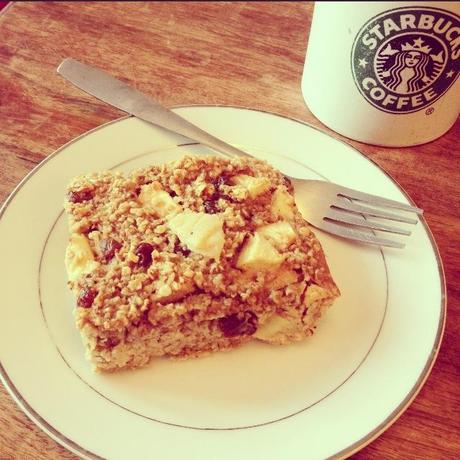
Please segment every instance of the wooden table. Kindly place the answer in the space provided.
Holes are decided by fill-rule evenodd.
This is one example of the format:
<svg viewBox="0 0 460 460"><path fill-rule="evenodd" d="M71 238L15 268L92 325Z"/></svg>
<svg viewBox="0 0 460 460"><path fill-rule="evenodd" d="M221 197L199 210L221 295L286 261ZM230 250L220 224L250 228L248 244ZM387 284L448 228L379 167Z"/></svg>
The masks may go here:
<svg viewBox="0 0 460 460"><path fill-rule="evenodd" d="M302 120L340 137L326 128L310 113L301 96L300 81L313 7L312 3L222 3L74 2L19 2L7 7L0 16L0 204L28 172L55 149L76 136L122 114L75 89L56 74L55 69L63 58L71 56L102 67L114 74L123 77L168 106L195 104L215 104L246 107L272 112ZM460 329L460 124L458 120L454 127L440 139L425 145L411 148L384 148L348 141L375 161L391 174L423 209L440 249L446 274L449 300L447 326L441 351L430 377L414 402L395 424L369 446L352 457L356 459L460 459L459 425ZM0 392L0 459L42 459L75 457L40 431L18 408L2 386Z"/></svg>

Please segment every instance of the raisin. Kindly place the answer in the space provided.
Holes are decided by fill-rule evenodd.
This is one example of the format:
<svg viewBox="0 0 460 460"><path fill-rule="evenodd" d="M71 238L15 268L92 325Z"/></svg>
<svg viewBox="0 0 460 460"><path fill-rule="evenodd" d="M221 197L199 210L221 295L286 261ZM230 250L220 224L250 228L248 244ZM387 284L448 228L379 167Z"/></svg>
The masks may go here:
<svg viewBox="0 0 460 460"><path fill-rule="evenodd" d="M68 200L73 203L80 203L86 201L88 201L92 199L94 195L94 191L90 189L81 189L83 190L74 191L70 191L68 194Z"/></svg>
<svg viewBox="0 0 460 460"><path fill-rule="evenodd" d="M105 347L109 348L113 348L119 344L121 340L116 337L108 337L102 341Z"/></svg>
<svg viewBox="0 0 460 460"><path fill-rule="evenodd" d="M94 289L88 288L83 288L80 292L77 299L77 304L79 307L86 308L90 308L92 305L97 294L97 293Z"/></svg>
<svg viewBox="0 0 460 460"><path fill-rule="evenodd" d="M169 193L170 196L172 197L176 197L177 195L177 194L174 190L170 190Z"/></svg>
<svg viewBox="0 0 460 460"><path fill-rule="evenodd" d="M92 224L94 225L90 225L87 229L86 228L84 232L87 236L90 232L91 233L95 231L97 231L99 230L96 224Z"/></svg>
<svg viewBox="0 0 460 460"><path fill-rule="evenodd" d="M293 191L293 186L291 181L288 177L284 176L283 175L283 180L289 192L292 193Z"/></svg>
<svg viewBox="0 0 460 460"><path fill-rule="evenodd" d="M151 244L143 242L138 245L135 252L139 259L138 264L140 267L147 268L151 265L152 261L152 255L153 247Z"/></svg>
<svg viewBox="0 0 460 460"><path fill-rule="evenodd" d="M220 212L220 210L218 207L216 199L214 195L211 199L206 200L204 203L205 212L208 214L215 214Z"/></svg>
<svg viewBox="0 0 460 460"><path fill-rule="evenodd" d="M219 328L225 337L233 337L243 335L252 335L257 329L257 322L258 324L257 316L251 311L247 311L229 315L219 319L218 324Z"/></svg>
<svg viewBox="0 0 460 460"><path fill-rule="evenodd" d="M101 240L99 245L102 256L102 257L106 263L113 259L115 255L115 254L122 246L119 242L111 238L106 238Z"/></svg>
<svg viewBox="0 0 460 460"><path fill-rule="evenodd" d="M227 179L225 176L221 175L220 174L212 183L212 184L216 190L220 188L221 186L226 184L227 183Z"/></svg>
<svg viewBox="0 0 460 460"><path fill-rule="evenodd" d="M174 245L174 252L178 254L183 254L186 258L191 252L191 251L180 243L177 239Z"/></svg>
<svg viewBox="0 0 460 460"><path fill-rule="evenodd" d="M230 203L234 203L237 201L234 198L229 195L225 194L220 194L219 198L223 199L224 200L229 201Z"/></svg>

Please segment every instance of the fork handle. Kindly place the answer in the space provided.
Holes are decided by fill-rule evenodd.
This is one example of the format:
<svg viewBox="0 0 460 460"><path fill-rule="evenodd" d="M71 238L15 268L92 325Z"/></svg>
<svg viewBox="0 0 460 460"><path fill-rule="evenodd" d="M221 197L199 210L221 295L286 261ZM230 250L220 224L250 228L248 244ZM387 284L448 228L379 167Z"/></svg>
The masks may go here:
<svg viewBox="0 0 460 460"><path fill-rule="evenodd" d="M211 135L137 90L103 71L70 58L66 58L59 66L57 72L76 86L93 96L113 106L138 118L203 144L228 156L250 156L250 155Z"/></svg>

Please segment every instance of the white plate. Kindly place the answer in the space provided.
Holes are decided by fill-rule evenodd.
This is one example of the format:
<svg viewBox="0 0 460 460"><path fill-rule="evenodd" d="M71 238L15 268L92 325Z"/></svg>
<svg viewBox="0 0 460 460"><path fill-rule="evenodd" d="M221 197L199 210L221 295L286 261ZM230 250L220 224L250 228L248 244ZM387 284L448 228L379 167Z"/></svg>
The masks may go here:
<svg viewBox="0 0 460 460"><path fill-rule="evenodd" d="M185 139L132 118L124 118L96 129L67 144L40 164L17 188L0 212L0 238L1 272L0 370L3 383L27 415L55 440L83 458L138 459L152 458L171 459L319 459L348 456L375 438L399 416L420 389L431 368L439 348L445 319L444 281L440 259L424 220L417 225L404 250L384 250L358 245L317 232L324 247L334 277L342 293L321 323L316 335L303 343L278 348L255 342L234 351L188 361L157 360L144 369L108 375L93 375L83 356L83 348L73 323L73 300L67 289L63 261L67 232L62 206L65 187L71 176L112 167L123 171L176 158L187 152L209 154L209 150L199 145L181 146ZM222 107L177 108L177 112L225 140L251 150L277 164L294 165L297 174L327 180L407 202L407 196L382 170L354 149L302 123L262 112ZM290 162L289 157L306 166Z"/></svg>

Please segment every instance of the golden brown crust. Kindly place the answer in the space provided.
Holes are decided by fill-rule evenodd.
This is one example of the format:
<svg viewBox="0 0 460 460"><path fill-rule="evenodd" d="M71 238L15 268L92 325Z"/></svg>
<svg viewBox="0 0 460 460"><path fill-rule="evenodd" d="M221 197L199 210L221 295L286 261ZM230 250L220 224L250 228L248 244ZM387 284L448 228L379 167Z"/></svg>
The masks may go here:
<svg viewBox="0 0 460 460"><path fill-rule="evenodd" d="M75 178L69 185L65 208L69 218L70 234L85 235L94 256L91 268L81 270L69 285L77 297L76 320L88 348L90 357L97 368L135 367L145 363L153 355L187 356L233 347L251 338L251 334L269 315L278 314L297 317L300 329L289 340L297 340L311 333L316 324L306 303L310 286L318 286L324 290L320 307L324 309L339 293L330 273L320 244L295 207L289 223L295 231L294 242L276 249L283 261L278 270L243 270L237 267L237 260L243 247L259 228L284 220L272 210L272 202L275 189L289 193L290 187L284 176L261 160L187 156L178 161L137 171L125 177L121 173L101 172ZM224 241L220 256L216 259L191 250L171 229L171 216L185 210L204 215L217 215L221 218ZM264 183L255 192L238 183L234 177L268 178L269 186ZM234 318L244 322L243 333L231 335L222 332ZM289 284L275 290L270 287L279 274L279 270L289 270ZM156 195L169 203L160 211L155 206L146 204L149 194L160 192L165 195Z"/></svg>

